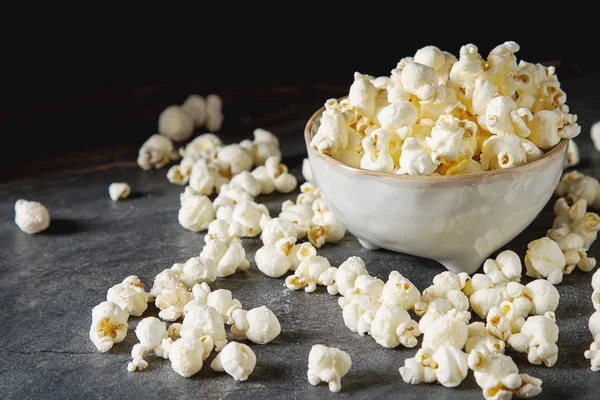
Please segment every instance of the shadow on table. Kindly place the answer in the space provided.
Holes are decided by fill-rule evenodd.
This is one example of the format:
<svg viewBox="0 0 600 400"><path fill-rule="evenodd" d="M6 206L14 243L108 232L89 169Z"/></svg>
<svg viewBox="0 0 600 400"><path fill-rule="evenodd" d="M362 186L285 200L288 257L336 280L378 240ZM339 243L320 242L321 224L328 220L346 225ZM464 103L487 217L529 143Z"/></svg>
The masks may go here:
<svg viewBox="0 0 600 400"><path fill-rule="evenodd" d="M50 225L47 230L40 233L46 235L60 235L71 234L79 232L83 230L81 224L71 219L52 219Z"/></svg>

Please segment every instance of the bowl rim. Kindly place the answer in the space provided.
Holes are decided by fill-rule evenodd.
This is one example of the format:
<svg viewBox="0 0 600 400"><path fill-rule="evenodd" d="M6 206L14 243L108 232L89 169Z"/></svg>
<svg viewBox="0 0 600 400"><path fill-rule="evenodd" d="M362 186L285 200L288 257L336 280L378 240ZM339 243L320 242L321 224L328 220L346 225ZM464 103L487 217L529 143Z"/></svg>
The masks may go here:
<svg viewBox="0 0 600 400"><path fill-rule="evenodd" d="M489 177L526 171L537 168L554 160L558 157L560 157L568 144L569 139L563 139L555 146L538 159L531 162L514 167L502 169L484 171L471 174L447 175L402 175L369 170L351 166L320 152L315 148L310 145L312 138L312 127L325 109L323 105L313 114L306 124L304 134L307 151L322 159L331 165L340 168L357 175L364 175L397 180L411 181L444 182L454 181L475 180L483 179ZM339 100L344 99L347 95L338 99Z"/></svg>

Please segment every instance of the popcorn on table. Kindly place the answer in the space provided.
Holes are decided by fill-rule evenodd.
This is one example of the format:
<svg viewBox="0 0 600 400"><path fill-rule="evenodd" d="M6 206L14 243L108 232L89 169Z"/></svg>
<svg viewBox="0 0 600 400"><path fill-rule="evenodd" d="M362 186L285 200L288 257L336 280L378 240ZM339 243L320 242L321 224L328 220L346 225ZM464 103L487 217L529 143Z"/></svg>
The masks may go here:
<svg viewBox="0 0 600 400"><path fill-rule="evenodd" d="M240 308L233 311L231 317L233 324L231 328L231 333L237 337L246 338L256 344L267 344L276 338L281 332L281 327L279 321L274 313L264 305L247 311Z"/></svg>
<svg viewBox="0 0 600 400"><path fill-rule="evenodd" d="M555 195L562 197L570 198L575 201L582 199L586 201L587 205L596 208L600 208L600 184L597 179L590 176L587 176L577 171L570 171L572 172L564 173L555 190Z"/></svg>
<svg viewBox="0 0 600 400"><path fill-rule="evenodd" d="M462 350L450 345L444 345L434 351L428 348L422 347L416 354L414 358L405 359L405 364L398 369L404 382L411 384L427 383L438 382L442 385L450 388L458 386L466 377L468 373L467 355Z"/></svg>
<svg viewBox="0 0 600 400"><path fill-rule="evenodd" d="M239 144L248 150L252 155L254 166L260 166L265 165L266 160L271 157L281 158L281 152L278 138L271 132L261 128L258 128L253 131L254 141L246 140Z"/></svg>
<svg viewBox="0 0 600 400"><path fill-rule="evenodd" d="M128 371L133 372L139 370L143 370L148 366L148 362L143 359L151 350L158 356L163 357L163 349L162 344L164 339L168 339L166 324L155 317L149 317L140 321L137 326L135 332L140 343L135 344L131 352L132 360L127 366Z"/></svg>
<svg viewBox="0 0 600 400"><path fill-rule="evenodd" d="M558 348L556 344L558 338L559 332L554 313L550 311L542 315L530 316L522 326L519 333L511 335L508 339L508 344L518 352L528 352L528 361L533 364L539 364L543 363L549 367L553 367L558 358Z"/></svg>
<svg viewBox="0 0 600 400"><path fill-rule="evenodd" d="M120 343L125 339L127 332L129 314L114 303L109 301L104 301L93 308L92 313L92 321L89 334L91 340L98 350L102 352L106 352L110 350L115 343Z"/></svg>
<svg viewBox="0 0 600 400"><path fill-rule="evenodd" d="M211 368L216 371L220 372L224 371L231 376L237 381L245 381L254 370L256 363L256 356L250 347L244 344L236 342L229 342L215 358L211 364Z"/></svg>
<svg viewBox="0 0 600 400"><path fill-rule="evenodd" d="M414 56L402 59L388 77L375 78L356 72L347 99L339 102L334 99L327 100L318 127L310 145L319 151L349 165L386 173L417 175L471 173L483 170L514 167L535 160L564 139L571 139L580 133L577 116L569 113L565 94L561 89L554 68L522 61L518 63L515 55L520 46L514 42L505 42L492 50L485 59L479 54L476 46L469 44L461 47L459 59L433 46L427 46L417 51ZM574 164L577 158L572 146L569 162ZM421 128L425 122L433 127L424 134Z"/></svg>
<svg viewBox="0 0 600 400"><path fill-rule="evenodd" d="M116 285L108 289L106 299L108 301L117 304L122 309L132 316L141 316L147 308L148 302L154 299L150 293L146 293L143 285L137 276L133 275L124 279L123 282Z"/></svg>
<svg viewBox="0 0 600 400"><path fill-rule="evenodd" d="M14 210L15 208L15 224L24 232L30 234L35 234L41 232L49 227L51 218L49 213L45 206L38 202L20 199L15 202Z"/></svg>
<svg viewBox="0 0 600 400"><path fill-rule="evenodd" d="M184 319L179 333L181 338L202 340L203 337L209 337L216 351L221 351L227 342L223 318L219 312L212 307L203 305L195 305L188 309Z"/></svg>
<svg viewBox="0 0 600 400"><path fill-rule="evenodd" d="M206 100L202 96L198 95L189 95L185 100L181 106L181 108L192 120L195 127L202 127L205 123L207 116L207 107Z"/></svg>
<svg viewBox="0 0 600 400"><path fill-rule="evenodd" d="M173 105L168 107L160 114L158 122L158 132L162 135L174 141L183 141L190 138L194 129L194 122L190 116L186 113L182 107Z"/></svg>
<svg viewBox="0 0 600 400"><path fill-rule="evenodd" d="M341 389L341 379L347 374L351 367L352 363L350 355L346 352L334 347L330 347L320 344L316 344L311 348L308 359L308 369L307 376L310 384L315 386L323 382L328 383L330 392L339 392Z"/></svg>
<svg viewBox="0 0 600 400"><path fill-rule="evenodd" d="M206 117L205 126L208 131L212 132L216 132L220 130L224 117L222 113L222 100L217 94L211 94L206 97Z"/></svg>
<svg viewBox="0 0 600 400"><path fill-rule="evenodd" d="M117 201L129 197L131 190L130 186L126 183L111 183L108 188L109 196L113 201Z"/></svg>
<svg viewBox="0 0 600 400"><path fill-rule="evenodd" d="M177 160L179 156L172 142L169 138L158 134L153 135L144 142L139 150L138 155L137 162L140 167L145 170L155 169L159 169L166 165L172 161Z"/></svg>
<svg viewBox="0 0 600 400"><path fill-rule="evenodd" d="M214 206L208 197L203 195L188 194L181 197L181 206L178 215L178 220L181 226L191 231L196 232L206 230L211 222L215 219L216 214Z"/></svg>

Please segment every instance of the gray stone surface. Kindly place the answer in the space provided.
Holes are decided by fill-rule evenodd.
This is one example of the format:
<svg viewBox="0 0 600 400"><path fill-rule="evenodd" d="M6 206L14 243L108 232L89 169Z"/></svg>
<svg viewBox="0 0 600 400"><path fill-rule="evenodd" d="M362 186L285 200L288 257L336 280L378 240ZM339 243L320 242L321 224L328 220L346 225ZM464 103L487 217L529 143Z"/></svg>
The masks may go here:
<svg viewBox="0 0 600 400"><path fill-rule="evenodd" d="M345 328L337 300L321 288L312 294L288 291L283 284L284 280L266 277L253 266L246 272L217 280L211 287L230 289L247 309L265 304L279 317L283 333L269 345L251 345L258 358L256 369L247 382L238 383L228 375L213 372L208 366L211 356L200 373L187 380L177 375L166 360L150 357L148 370L130 374L125 367L135 340L134 327L141 318L131 318L127 338L107 353L99 353L88 338L92 307L104 300L108 288L134 273L148 286L158 272L200 253L204 235L187 231L177 224L178 196L183 188L169 184L165 177L166 170L144 172L132 162L135 151L113 155L102 165L55 172L33 180L17 180L0 186L0 399L23 398L258 398L392 398L481 399L482 395L471 374L458 388L448 389L435 384L409 385L403 382L397 370L405 358L412 357L418 349L384 349L368 336L361 337ZM529 365L523 355L514 356L521 370L544 380L541 399L600 398L600 374L591 372L583 353L591 341L586 319L592 314L590 274L574 271L558 288L561 295L557 316L560 329L558 362L554 368ZM369 252L361 248L354 237L348 234L342 242L325 246L320 252L336 266L352 255L363 256L371 273L384 279L393 268L408 276L422 291L443 268L434 261L386 251ZM352 355L353 366L344 380L341 394L331 394L324 384L313 388L306 379L307 358L311 345L321 343L342 348ZM582 160L579 170L600 177L600 156L591 145L587 130L596 117L597 102L591 103L588 96L598 97L598 87L581 80L568 82L571 109L579 113L584 131L577 141L580 145ZM50 230L31 236L21 232L14 223L13 203L20 198L41 201L53 215ZM301 135L304 120L272 128L280 136L286 159L298 177L300 163L305 151ZM528 242L544 235L553 218L549 204L528 229L507 246L523 255ZM131 183L133 194L127 201L113 202L108 197L108 185L116 180ZM295 194L260 197L273 213L278 212L282 201ZM244 244L251 260L259 244L259 239L245 239ZM591 256L598 256L598 243L592 245ZM143 316L157 315L152 305Z"/></svg>

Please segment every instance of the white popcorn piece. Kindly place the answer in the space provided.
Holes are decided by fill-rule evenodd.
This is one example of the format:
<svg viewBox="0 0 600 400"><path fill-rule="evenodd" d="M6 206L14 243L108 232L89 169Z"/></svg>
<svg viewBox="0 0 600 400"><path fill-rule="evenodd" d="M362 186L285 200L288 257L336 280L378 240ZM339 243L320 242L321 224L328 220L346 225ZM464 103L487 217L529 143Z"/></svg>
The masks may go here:
<svg viewBox="0 0 600 400"><path fill-rule="evenodd" d="M279 321L274 313L265 306L261 306L248 311L240 309L236 310L232 313L232 318L233 324L231 328L232 334L237 337L245 338L257 344L266 344L272 341L281 333L281 329Z"/></svg>
<svg viewBox="0 0 600 400"><path fill-rule="evenodd" d="M582 237L574 233L570 233L560 237L555 240L565 255L566 265L563 269L563 274L569 274L574 270L576 266L581 270L585 272L589 272L596 266L596 262L595 258L587 257L587 253L585 249L585 242Z"/></svg>
<svg viewBox="0 0 600 400"><path fill-rule="evenodd" d="M591 315L588 322L588 326L590 331L592 335L595 339L600 335L600 311L596 311L595 313Z"/></svg>
<svg viewBox="0 0 600 400"><path fill-rule="evenodd" d="M193 300L193 295L186 286L180 283L170 287L163 288L157 296L155 302L156 307L160 309L159 316L163 320L172 322L180 318L183 314L184 305Z"/></svg>
<svg viewBox="0 0 600 400"><path fill-rule="evenodd" d="M541 315L547 312L552 312L556 311L560 298L559 293L555 286L545 279L536 279L525 286L531 294L532 302L531 314L536 315Z"/></svg>
<svg viewBox="0 0 600 400"><path fill-rule="evenodd" d="M258 235L262 232L260 221L263 215L269 217L269 212L267 208L264 204L259 204L250 200L244 200L244 201L237 203L232 210L227 210L227 207L220 207L217 212L217 216L226 213L232 215L225 218L230 219L232 224L238 224L240 228L240 237L254 237Z"/></svg>
<svg viewBox="0 0 600 400"><path fill-rule="evenodd" d="M460 120L449 114L439 116L431 132L431 137L425 137L428 148L432 151L431 156L435 159L441 159L449 161L456 160L462 157L471 158L476 150L477 144L476 133L478 128L474 122L467 120Z"/></svg>
<svg viewBox="0 0 600 400"><path fill-rule="evenodd" d="M513 333L519 333L525 321L524 317L519 313L515 311L511 302L505 301L500 304L500 306L494 307L488 312L486 319L486 327L489 332L499 339L505 341L509 339Z"/></svg>
<svg viewBox="0 0 600 400"><path fill-rule="evenodd" d="M594 274L592 278L592 286L593 290L592 297L592 302L594 307L596 311L600 311L600 270L599 270L594 273Z"/></svg>
<svg viewBox="0 0 600 400"><path fill-rule="evenodd" d="M338 393L341 389L341 379L347 374L350 369L352 364L350 356L348 353L337 348L325 346L321 344L317 344L312 346L308 359L308 369L307 376L310 384L315 386L323 382L328 383L330 392Z"/></svg>
<svg viewBox="0 0 600 400"><path fill-rule="evenodd" d="M298 233L298 239L304 238L307 235L308 231L312 224L312 220L314 215L314 212L311 206L304 204L294 204L291 200L287 200L282 205L281 211L278 217L290 221L296 226Z"/></svg>
<svg viewBox="0 0 600 400"><path fill-rule="evenodd" d="M201 158L208 159L212 156L215 150L223 146L223 144L219 137L212 133L205 133L198 136L186 145L180 155L184 158L189 158L193 160L197 160Z"/></svg>
<svg viewBox="0 0 600 400"><path fill-rule="evenodd" d="M483 267L484 273L490 277L494 284L498 285L499 284L507 283L512 281L520 283L522 267L521 261L518 255L514 252L510 250L505 250L497 255L496 259L489 259L485 261Z"/></svg>
<svg viewBox="0 0 600 400"><path fill-rule="evenodd" d="M488 55L486 64L487 68L484 75L494 82L499 89L500 93L505 96L513 96L518 88L522 86L523 82L515 77L519 70L515 53L519 51L520 47L518 44L512 41L508 41L495 47Z"/></svg>
<svg viewBox="0 0 600 400"><path fill-rule="evenodd" d="M600 371L600 341L594 340L590 346L589 350L586 350L584 353L585 358L590 360L590 369L595 372Z"/></svg>
<svg viewBox="0 0 600 400"><path fill-rule="evenodd" d="M586 212L586 207L585 200L581 199L570 207L568 212L559 216L555 219L553 228L548 231L548 236L553 240L558 242L563 238L572 234L579 236L583 241L583 250L587 251L591 245L597 238L600 227L600 217L596 213ZM582 270L587 271L591 270L596 265L578 265ZM586 259L587 255L583 252L579 255L581 259ZM557 206L560 202L560 198L557 202Z"/></svg>
<svg viewBox="0 0 600 400"><path fill-rule="evenodd" d="M481 156L481 165L484 170L491 169L495 169L508 168L518 166L534 160L542 156L543 152L534 144L530 141L522 138L514 134L509 134L505 136L500 136L494 135L483 142Z"/></svg>
<svg viewBox="0 0 600 400"><path fill-rule="evenodd" d="M310 146L325 154L332 155L339 149L346 149L349 140L346 123L345 124L344 116L340 110L334 109L328 109L321 115L320 124L316 134L313 137L310 143ZM374 97L373 99L373 112L374 110ZM373 88L376 95L376 89Z"/></svg>
<svg viewBox="0 0 600 400"><path fill-rule="evenodd" d="M169 338L176 339L180 338L180 332L182 324L180 323L172 323L168 328L168 330L167 330ZM184 307L184 311L185 313L185 309Z"/></svg>
<svg viewBox="0 0 600 400"><path fill-rule="evenodd" d="M215 281L217 277L217 268L215 260L201 257L192 257L184 263L177 263L172 266L171 269L179 278L182 283L189 288L192 288L195 284L204 282L211 283Z"/></svg>
<svg viewBox="0 0 600 400"><path fill-rule="evenodd" d="M221 127L224 118L222 112L222 100L217 94L211 94L206 97L206 116L205 127L211 132L217 132Z"/></svg>
<svg viewBox="0 0 600 400"><path fill-rule="evenodd" d="M201 370L205 356L205 349L203 343L199 340L195 338L181 338L171 343L167 341L165 347L165 351L171 363L173 370L183 377L187 378L192 376Z"/></svg>
<svg viewBox="0 0 600 400"><path fill-rule="evenodd" d="M419 117L417 109L410 101L398 100L381 109L381 110L377 116L377 118L382 128L386 129L390 132L397 133L399 137L403 139L406 138L406 133L411 132L407 128L416 123Z"/></svg>
<svg viewBox="0 0 600 400"><path fill-rule="evenodd" d="M491 353L505 353L505 342L494 335L488 330L483 322L474 322L468 325L468 338L465 347L465 351L468 355L472 351L476 350L487 351Z"/></svg>
<svg viewBox="0 0 600 400"><path fill-rule="evenodd" d="M346 230L345 226L341 224L339 220L331 211L323 200L319 198L312 203L312 209L314 214L312 220L312 225L309 229L307 235L311 243L317 248L321 248L326 243L330 243L339 241L345 236Z"/></svg>
<svg viewBox="0 0 600 400"><path fill-rule="evenodd" d="M360 160L360 168L368 170L376 171L380 172L389 173L393 172L394 168L394 161L391 155L385 150L377 150L373 151L365 151ZM368 136L365 140L369 139Z"/></svg>
<svg viewBox="0 0 600 400"><path fill-rule="evenodd" d="M402 146L402 152L399 161L400 168L396 172L396 174L421 175L429 175L434 173L437 168L437 161L429 151L424 148L422 144L412 137L408 137L404 142Z"/></svg>
<svg viewBox="0 0 600 400"><path fill-rule="evenodd" d="M552 110L542 110L535 113L532 120L528 125L531 130L531 134L529 139L539 147L543 149L548 149L553 147L559 143L561 139L572 139L580 133L581 127L576 123L577 116L561 112L557 109Z"/></svg>
<svg viewBox="0 0 600 400"><path fill-rule="evenodd" d="M229 223L222 219L216 219L209 224L207 233L204 237L205 243L217 239L228 245L233 241L239 241L243 231L242 225L238 223L233 221Z"/></svg>
<svg viewBox="0 0 600 400"><path fill-rule="evenodd" d="M181 205L178 215L178 220L181 226L191 231L196 232L202 231L207 229L209 224L215 219L215 209L209 198L207 196L199 195L190 195L182 198Z"/></svg>
<svg viewBox="0 0 600 400"><path fill-rule="evenodd" d="M418 351L414 358L405 359L405 365L399 369L401 375L404 382L411 384L418 384L424 382L430 383L437 381L443 386L452 388L458 386L466 377L469 371L466 353L455 347L446 345L440 347L434 351L428 348L423 348Z"/></svg>
<svg viewBox="0 0 600 400"><path fill-rule="evenodd" d="M478 52L478 48L472 44L468 44L461 47L460 52L459 60L455 62L450 71L449 78L449 83L452 87L456 88L457 92L463 99L468 100L472 98L474 87L473 89L474 83L479 76L483 74L485 63Z"/></svg>
<svg viewBox="0 0 600 400"><path fill-rule="evenodd" d="M498 90L492 82L482 76L479 76L474 83L472 102L472 110L474 115L485 117L488 106L493 99L498 97ZM481 119L480 124L481 125L486 128L486 121Z"/></svg>
<svg viewBox="0 0 600 400"><path fill-rule="evenodd" d="M144 356L148 354L151 350L157 355L162 357L162 345L163 339L167 339L168 337L167 329L165 323L154 317L149 317L140 321L137 326L135 332L138 339L139 343L134 346L131 353L132 361L128 363L127 367L128 371L132 372L145 369L148 365L148 362L144 360Z"/></svg>
<svg viewBox="0 0 600 400"><path fill-rule="evenodd" d="M15 208L15 222L21 231L30 234L36 234L48 228L51 220L50 215L46 207L39 202L29 201L22 199L20 199L15 202L14 210Z"/></svg>
<svg viewBox="0 0 600 400"><path fill-rule="evenodd" d="M264 129L258 128L253 131L254 140L251 143L251 149L254 165L259 166L265 164L266 159L273 156L281 158L281 152L279 146L279 141L276 135Z"/></svg>
<svg viewBox="0 0 600 400"><path fill-rule="evenodd" d="M394 305L383 305L377 311L371 324L369 333L375 340L380 345L387 348L393 348L401 344L405 347L411 348L417 346L417 338L420 334L418 323L413 320L404 308Z"/></svg>
<svg viewBox="0 0 600 400"><path fill-rule="evenodd" d="M526 124L534 119L531 111L525 108L517 108L516 102L507 96L499 96L492 99L488 104L485 114L485 121L487 130L493 134L503 136L515 134L521 137L529 137L532 131Z"/></svg>
<svg viewBox="0 0 600 400"><path fill-rule="evenodd" d="M338 299L338 303L342 309L355 297L359 297L366 296L371 297L380 305L381 297L385 284L382 280L372 276L366 275L360 275L355 279L354 287L346 289L346 290L342 297Z"/></svg>
<svg viewBox="0 0 600 400"><path fill-rule="evenodd" d="M303 243L296 243L291 249L288 256L291 262L290 270L295 271L302 261L303 260L309 257L317 255L317 249L309 242L305 242ZM320 281L321 277L319 277L319 281L324 285L326 284Z"/></svg>
<svg viewBox="0 0 600 400"><path fill-rule="evenodd" d="M314 178L310 163L308 158L304 158L306 159L303 159L302 168L302 175L304 178L306 182L314 182Z"/></svg>
<svg viewBox="0 0 600 400"><path fill-rule="evenodd" d="M237 381L245 381L254 370L256 363L256 357L250 346L236 342L229 342L215 358L211 364L211 368L218 372L225 372L231 376Z"/></svg>
<svg viewBox="0 0 600 400"><path fill-rule="evenodd" d="M314 183L306 182L300 186L301 193L297 196L296 203L299 204L303 204L312 206L315 200L321 198L321 194L319 190Z"/></svg>
<svg viewBox="0 0 600 400"><path fill-rule="evenodd" d="M547 237L530 242L525 256L526 274L531 277L536 278L545 278L554 285L561 283L563 278L563 269L566 265L565 256L556 242Z"/></svg>
<svg viewBox="0 0 600 400"><path fill-rule="evenodd" d="M145 292L143 285L137 276L133 275L125 278L122 283L120 283L108 289L106 299L108 301L117 304L122 309L132 316L141 316L147 308L147 303L153 298L150 294Z"/></svg>
<svg viewBox="0 0 600 400"><path fill-rule="evenodd" d="M185 100L181 106L181 109L191 118L193 122L195 127L202 127L206 121L207 113L207 109L206 100L202 96L198 95L189 95Z"/></svg>
<svg viewBox="0 0 600 400"><path fill-rule="evenodd" d="M181 282L178 275L170 269L166 269L156 275L150 294L153 297L157 297L163 290L174 287L179 284L181 284Z"/></svg>
<svg viewBox="0 0 600 400"><path fill-rule="evenodd" d="M500 353L494 353L483 350L473 350L468 356L468 365L470 369L474 371L474 377L479 387L482 388L484 398L487 400L510 399L514 394L521 398L526 398L533 397L542 392L541 386L542 382L540 379L534 378L526 374L519 374L518 368L511 357L505 355Z"/></svg>
<svg viewBox="0 0 600 400"><path fill-rule="evenodd" d="M344 294L349 289L355 287L355 283L357 278L362 275L368 275L365 263L360 257L355 256L351 256L342 263L338 268L332 267L327 270L319 277L319 281L326 286L329 294L334 295L339 293Z"/></svg>
<svg viewBox="0 0 600 400"><path fill-rule="evenodd" d="M473 293L478 290L490 288L494 287L495 285L490 277L484 274L477 273L472 276L468 277L466 281L462 290L468 297L471 297Z"/></svg>
<svg viewBox="0 0 600 400"><path fill-rule="evenodd" d="M281 193L290 193L297 187L297 180L292 174L288 173L288 167L281 163L281 158L278 156L273 156L266 159L265 164L266 172L271 179L276 190Z"/></svg>
<svg viewBox="0 0 600 400"><path fill-rule="evenodd" d="M225 277L234 274L237 270L244 271L248 269L250 264L246 257L246 253L241 243L237 241L232 241L228 244L218 239L214 239L206 243L200 254L200 257L211 259L216 263L216 267L217 277Z"/></svg>
<svg viewBox="0 0 600 400"><path fill-rule="evenodd" d="M448 300L453 305L451 306L459 311L467 311L469 306L468 298L461 291L464 287L469 277L468 274L464 273L455 274L449 271L445 271L437 275L433 279L433 285L425 289L421 298L421 302L428 302L433 298L443 298Z"/></svg>
<svg viewBox="0 0 600 400"><path fill-rule="evenodd" d="M383 305L396 305L406 310L412 309L416 303L420 300L421 295L419 291L412 282L403 276L397 271L391 271L388 277L388 280L382 290L381 301Z"/></svg>
<svg viewBox="0 0 600 400"><path fill-rule="evenodd" d="M243 148L238 144L230 144L216 150L216 160L224 166L225 170L233 176L238 174L243 171L250 171L253 164L252 154L247 150Z"/></svg>
<svg viewBox="0 0 600 400"><path fill-rule="evenodd" d="M433 298L426 302L419 302L415 303L415 311L417 315L421 315L419 322L419 328L421 332L425 332L435 321L445 316L453 308L450 302L443 298ZM469 319L467 316L465 320Z"/></svg>
<svg viewBox="0 0 600 400"><path fill-rule="evenodd" d="M109 301L104 301L93 308L92 313L92 321L89 334L92 342L100 352L106 352L110 350L114 344L122 342L125 338L127 333L129 314L114 303Z"/></svg>
<svg viewBox="0 0 600 400"><path fill-rule="evenodd" d="M600 206L600 196L597 195L600 193L600 184L597 179L590 176L587 176L577 171L571 171L571 172L563 174L561 180L557 186L555 192L556 196L568 197L576 201L583 199L586 201L587 205L597 208Z"/></svg>
<svg viewBox="0 0 600 400"><path fill-rule="evenodd" d="M182 186L187 184L189 182L191 171L191 169L189 170L190 174L186 173L189 171L183 169L181 165L175 165L169 168L167 172L167 178L170 183L180 185ZM182 162L188 163L188 160L184 159Z"/></svg>
<svg viewBox="0 0 600 400"><path fill-rule="evenodd" d="M418 89L416 95L420 101L418 103L421 120L427 118L436 121L438 117L445 113L448 108L452 108L460 104L457 100L455 91L442 84L435 84L433 85L425 85Z"/></svg>
<svg viewBox="0 0 600 400"><path fill-rule="evenodd" d="M354 107L364 116L368 118L372 117L375 111L375 101L377 94L377 90L369 80L368 76L355 72L354 77L354 81L350 88L348 98L350 105Z"/></svg>
<svg viewBox="0 0 600 400"><path fill-rule="evenodd" d="M254 177L249 171L243 171L233 177L229 183L230 187L234 187L242 189L254 197L258 196L261 192L261 185Z"/></svg>
<svg viewBox="0 0 600 400"><path fill-rule="evenodd" d="M600 121L594 123L591 128L590 131L590 135L592 139L593 144L597 151L600 151Z"/></svg>
<svg viewBox="0 0 600 400"><path fill-rule="evenodd" d="M131 190L130 186L126 183L111 183L108 188L109 196L113 201L117 201L122 199L126 199L130 194Z"/></svg>
<svg viewBox="0 0 600 400"><path fill-rule="evenodd" d="M422 346L435 350L444 345L449 345L461 349L464 347L468 338L468 328L464 316L456 310L452 309L444 316L438 319L423 332L423 339Z"/></svg>
<svg viewBox="0 0 600 400"><path fill-rule="evenodd" d="M319 256L309 256L301 261L294 274L287 277L285 283L288 288L292 290L296 290L303 289L307 292L313 292L316 290L317 284L321 284L318 279L327 269L331 267L330 263L326 258Z"/></svg>
<svg viewBox="0 0 600 400"><path fill-rule="evenodd" d="M272 194L275 190L275 186L273 181L267 171L266 166L262 165L255 168L251 173L255 180L260 184L261 190L261 194Z"/></svg>
<svg viewBox="0 0 600 400"><path fill-rule="evenodd" d="M210 196L214 191L219 189L224 183L227 183L227 179L219 174L219 170L213 165L208 163L208 161L204 159L199 159L193 164L189 178L189 186L199 195L205 195Z"/></svg>
<svg viewBox="0 0 600 400"><path fill-rule="evenodd" d="M290 258L291 251L297 239L293 238L282 238L274 245L265 245L258 249L255 254L255 262L258 269L266 275L275 278L281 277L287 273L293 265Z"/></svg>
<svg viewBox="0 0 600 400"><path fill-rule="evenodd" d="M271 218L267 215L262 215L259 222L262 232L260 237L264 245L275 245L280 239L287 238L298 238L298 232L296 226L289 221L281 218Z"/></svg>
<svg viewBox="0 0 600 400"><path fill-rule="evenodd" d="M522 327L520 333L511 335L508 341L509 345L519 352L528 352L528 361L533 364L538 365L542 363L548 367L554 366L558 358L558 348L556 344L559 333L559 329L553 312L547 312L543 315L537 315L529 317Z"/></svg>
<svg viewBox="0 0 600 400"><path fill-rule="evenodd" d="M217 310L210 306L198 305L194 305L188 309L182 324L180 332L181 338L190 339L200 339L205 336L209 336L216 351L221 351L227 343L226 335L223 318Z"/></svg>
<svg viewBox="0 0 600 400"><path fill-rule="evenodd" d="M511 301L505 286L493 286L492 282L492 286L479 289L473 292L469 298L469 302L473 311L475 311L479 317L486 318L487 314L492 308L500 305L504 301Z"/></svg>
<svg viewBox="0 0 600 400"><path fill-rule="evenodd" d="M214 199L213 205L216 211L225 206L231 207L233 212L233 208L238 204L254 200L253 196L241 188L232 186L228 183L221 185L218 196ZM228 220L231 218L223 216L219 217L222 219Z"/></svg>
<svg viewBox="0 0 600 400"><path fill-rule="evenodd" d="M223 321L229 325L231 325L235 322L232 318L233 314L236 310L241 310L242 306L241 302L237 299L233 298L232 292L223 288L207 293L205 305L213 308L221 314Z"/></svg>
<svg viewBox="0 0 600 400"><path fill-rule="evenodd" d="M363 337L365 333L369 333L371 329L371 325L376 313L380 306L380 304L375 296L368 295L360 293L353 294L339 299L339 304L342 308L342 314L344 322L347 328Z"/></svg>
<svg viewBox="0 0 600 400"><path fill-rule="evenodd" d="M413 61L406 64L402 70L400 79L404 90L415 95L418 89L425 85L438 84L438 79L435 70L428 66Z"/></svg>
<svg viewBox="0 0 600 400"><path fill-rule="evenodd" d="M158 132L162 135L174 141L183 141L190 138L194 129L194 124L192 119L181 107L172 105L168 107L160 114L158 122Z"/></svg>
<svg viewBox="0 0 600 400"><path fill-rule="evenodd" d="M570 139L569 141L565 163L565 168L572 167L578 165L580 161L578 146L574 140Z"/></svg>

